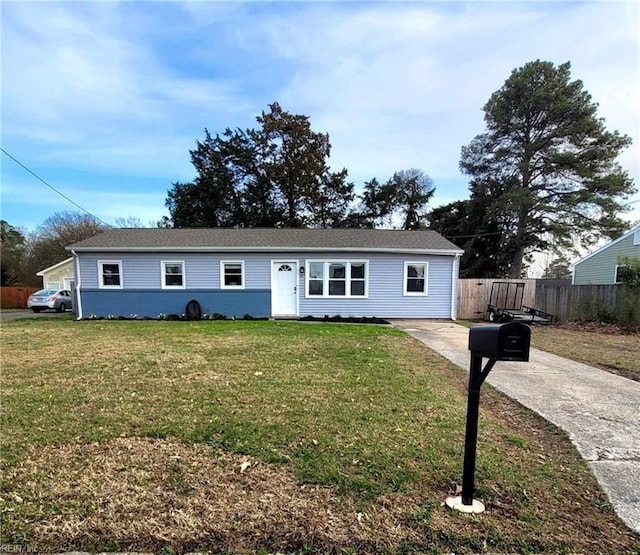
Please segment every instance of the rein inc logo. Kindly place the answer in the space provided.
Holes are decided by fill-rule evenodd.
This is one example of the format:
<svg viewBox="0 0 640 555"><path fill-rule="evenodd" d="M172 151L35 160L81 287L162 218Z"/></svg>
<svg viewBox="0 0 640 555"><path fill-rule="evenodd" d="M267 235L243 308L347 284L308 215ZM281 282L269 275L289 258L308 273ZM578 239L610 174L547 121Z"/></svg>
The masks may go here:
<svg viewBox="0 0 640 555"><path fill-rule="evenodd" d="M0 553L38 553L38 550L34 547L29 546L25 545L13 544L0 544Z"/></svg>

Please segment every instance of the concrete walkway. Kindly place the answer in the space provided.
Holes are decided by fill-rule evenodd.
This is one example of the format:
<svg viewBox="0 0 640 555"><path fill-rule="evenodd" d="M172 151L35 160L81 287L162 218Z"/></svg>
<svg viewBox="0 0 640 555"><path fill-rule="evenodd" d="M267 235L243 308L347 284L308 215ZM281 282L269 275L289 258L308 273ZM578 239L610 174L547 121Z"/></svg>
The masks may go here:
<svg viewBox="0 0 640 555"><path fill-rule="evenodd" d="M640 533L640 383L536 349L530 349L530 363L498 362L487 378L487 382L567 432L580 453L588 462L603 490L607 493L616 512L628 526ZM392 320L394 326L405 331L459 366L468 370L470 361L468 346L468 329L452 322L443 322L407 320Z"/></svg>

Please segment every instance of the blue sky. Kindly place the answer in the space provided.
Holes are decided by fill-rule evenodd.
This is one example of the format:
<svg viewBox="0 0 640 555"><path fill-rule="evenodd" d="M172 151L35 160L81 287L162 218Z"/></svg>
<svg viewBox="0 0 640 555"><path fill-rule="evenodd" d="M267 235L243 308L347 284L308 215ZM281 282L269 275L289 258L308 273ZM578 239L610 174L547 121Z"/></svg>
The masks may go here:
<svg viewBox="0 0 640 555"><path fill-rule="evenodd" d="M608 127L630 135L635 144L620 157L620 164L639 182L639 8L636 2L301 2L4 2L0 3L2 26L2 147L59 190L108 224L118 217L136 216L145 224L167 213L163 203L171 183L194 178L189 152L207 128L214 134L228 127L253 127L257 115L275 100L287 111L309 115L313 130L329 133L332 145L331 168L348 168L350 178L358 187L372 176L384 181L399 169L420 168L432 177L437 188L432 207L468 197L467 180L458 171L460 148L484 129L482 107L515 68L535 59L572 63L572 77L584 81ZM77 209L1 154L2 199L1 218L22 229L32 230L55 212ZM640 201L627 219L640 220Z"/></svg>

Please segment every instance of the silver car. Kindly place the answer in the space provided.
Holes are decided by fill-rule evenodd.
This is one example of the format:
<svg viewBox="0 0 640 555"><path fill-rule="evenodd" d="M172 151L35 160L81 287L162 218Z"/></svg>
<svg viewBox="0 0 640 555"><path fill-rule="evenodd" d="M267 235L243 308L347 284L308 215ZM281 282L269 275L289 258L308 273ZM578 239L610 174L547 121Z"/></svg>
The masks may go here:
<svg viewBox="0 0 640 555"><path fill-rule="evenodd" d="M41 310L54 309L58 312L62 312L73 307L71 291L67 290L48 289L44 289L36 292L29 296L26 307L31 309L36 313L40 312Z"/></svg>

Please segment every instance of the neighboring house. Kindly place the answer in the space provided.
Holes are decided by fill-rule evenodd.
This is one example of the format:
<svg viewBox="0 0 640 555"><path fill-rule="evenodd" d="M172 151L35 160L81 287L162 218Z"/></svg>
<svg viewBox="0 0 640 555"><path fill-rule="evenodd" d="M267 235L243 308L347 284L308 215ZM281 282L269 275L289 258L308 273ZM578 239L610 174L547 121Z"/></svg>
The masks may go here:
<svg viewBox="0 0 640 555"><path fill-rule="evenodd" d="M361 316L416 318L455 318L460 249L433 230L409 231L350 229L148 229L113 229L68 247L74 257L78 318L137 315L156 318L161 314L184 314L187 303L196 299L204 313L241 317L247 314L254 317Z"/></svg>
<svg viewBox="0 0 640 555"><path fill-rule="evenodd" d="M597 284L613 284L620 283L618 260L620 256L640 257L640 226L634 228L617 239L605 245L574 263L572 267L573 272L572 285Z"/></svg>
<svg viewBox="0 0 640 555"><path fill-rule="evenodd" d="M62 261L39 272L36 275L43 278L43 289L61 289L72 290L74 283L74 269L73 258L71 257Z"/></svg>

